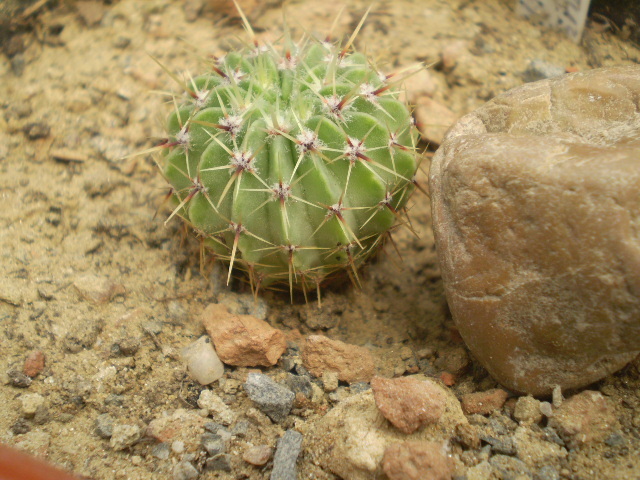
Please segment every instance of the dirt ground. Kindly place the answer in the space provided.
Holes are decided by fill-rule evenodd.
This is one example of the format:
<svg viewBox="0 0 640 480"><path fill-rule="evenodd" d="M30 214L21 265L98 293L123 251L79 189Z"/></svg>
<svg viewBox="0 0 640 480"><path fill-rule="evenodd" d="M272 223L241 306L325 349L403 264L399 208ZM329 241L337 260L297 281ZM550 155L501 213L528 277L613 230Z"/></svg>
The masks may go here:
<svg viewBox="0 0 640 480"><path fill-rule="evenodd" d="M437 378L444 370L461 370L452 388L456 395L485 390L497 385L465 352L448 313L435 254L428 199L419 193L413 197L410 211L417 237L405 229L394 234L399 257L390 246L363 274L363 288L326 292L321 313L300 300L291 305L288 297L266 292L255 305L241 284L224 287L225 270L217 267L201 276L197 241L185 234L178 219L164 225L165 210L154 216L167 189L151 158L127 156L151 146L163 133L163 119L170 107L157 92L175 89L170 78L150 57L155 57L175 72L198 72L199 57L222 52L246 37L226 2L120 0L111 2L72 2L41 6L31 17L20 17L12 38L5 38L0 63L0 194L4 205L0 216L0 442L18 446L78 474L97 479L170 479L179 451L164 459L154 454L154 443L146 440L119 452L96 433L95 419L106 412L119 423L142 426L175 408L195 409L201 386L189 379L178 352L204 333L199 316L208 303L220 301L252 314L266 311L266 319L275 327L305 335L315 331L346 342L368 347L375 356L379 375L399 376L418 365L421 372ZM537 59L569 71L640 62L640 49L600 23L589 24L581 45L575 45L556 32L539 28L514 16L511 0L385 0L377 3L355 44L392 70L417 62L433 63L428 90L435 100L462 116L497 94L521 84L530 62ZM556 466L561 479L640 478L640 383L637 363L589 388L601 391L615 403L621 442L602 443L572 452ZM285 14L295 36L305 31L321 36L329 29L339 8L331 3L300 0L288 3ZM259 36L276 39L282 32L283 13L277 2L247 1L247 12ZM242 418L252 405L239 385L248 370L228 367L222 382L212 387ZM248 443L274 445L282 426L252 429L228 449L239 457ZM45 369L26 387L15 374L34 349L45 353ZM259 469L238 460L233 472L208 471L199 478L268 478L269 468ZM336 37L349 35L370 2L351 1L336 28ZM300 478L336 478L312 465L302 453L298 461ZM20 397L35 392L45 398L44 406L29 415ZM465 44L454 68L442 64L442 51ZM312 422L319 412L292 419L288 427ZM277 375L278 366L264 372Z"/></svg>

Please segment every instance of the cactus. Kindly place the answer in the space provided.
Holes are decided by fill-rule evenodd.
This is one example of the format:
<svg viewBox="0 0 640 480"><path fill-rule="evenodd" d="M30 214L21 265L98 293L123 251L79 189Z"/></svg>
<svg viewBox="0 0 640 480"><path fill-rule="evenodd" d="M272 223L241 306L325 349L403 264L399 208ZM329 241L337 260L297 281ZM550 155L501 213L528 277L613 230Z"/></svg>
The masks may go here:
<svg viewBox="0 0 640 480"><path fill-rule="evenodd" d="M168 118L169 137L162 142L159 164L170 186L175 208L168 220L178 214L198 233L215 256L229 263L228 282L234 267L246 271L253 287L276 287L288 284L290 291L313 289L345 272L358 284L358 267L382 245L391 228L402 215L415 183L417 134L409 110L398 98L397 86L403 75L382 75L365 56L352 50L352 42L363 24L366 14L343 48L327 39L321 42L307 37L294 44L286 34L281 46L259 44L245 16L240 12L253 45L213 60L206 73L184 82L174 75L186 94L174 100L175 110Z"/></svg>

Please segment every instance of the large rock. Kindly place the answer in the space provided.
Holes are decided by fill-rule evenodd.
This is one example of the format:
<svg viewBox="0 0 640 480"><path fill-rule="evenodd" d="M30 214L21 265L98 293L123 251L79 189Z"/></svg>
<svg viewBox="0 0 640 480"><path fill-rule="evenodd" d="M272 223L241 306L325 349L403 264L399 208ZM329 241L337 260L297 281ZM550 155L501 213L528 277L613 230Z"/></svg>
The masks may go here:
<svg viewBox="0 0 640 480"><path fill-rule="evenodd" d="M556 384L564 389L584 386L626 365L640 350L640 89L640 66L630 66L588 71L525 85L499 96L452 126L443 144L434 157L429 175L435 237L447 298L456 324L473 354L498 381L515 391L547 395Z"/></svg>

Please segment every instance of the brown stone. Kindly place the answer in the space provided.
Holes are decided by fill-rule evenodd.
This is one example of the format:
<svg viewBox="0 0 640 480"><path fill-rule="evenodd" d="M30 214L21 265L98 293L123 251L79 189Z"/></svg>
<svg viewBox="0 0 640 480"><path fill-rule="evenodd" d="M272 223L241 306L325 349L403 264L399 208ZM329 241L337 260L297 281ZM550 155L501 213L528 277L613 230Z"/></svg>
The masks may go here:
<svg viewBox="0 0 640 480"><path fill-rule="evenodd" d="M549 394L557 384L564 389L582 387L626 365L640 350L640 237L637 226L640 219L640 123L637 112L640 95L640 66L624 66L577 73L525 85L497 97L452 126L431 164L430 185L434 232L447 299L457 327L475 358L502 384L512 390L538 395Z"/></svg>
<svg viewBox="0 0 640 480"><path fill-rule="evenodd" d="M549 426L553 427L565 442L569 448L575 448L595 440L602 440L618 426L613 406L610 401L599 392L586 390L576 395L563 402L562 406L554 411L554 415L549 420Z"/></svg>
<svg viewBox="0 0 640 480"><path fill-rule="evenodd" d="M238 315L229 312L226 306L219 304L211 304L203 311L202 322L213 342L219 358L226 364L237 366L274 366L287 347L285 336L283 332L270 326L267 322L249 315Z"/></svg>
<svg viewBox="0 0 640 480"><path fill-rule="evenodd" d="M32 378L36 376L44 369L45 363L45 356L43 352L39 350L34 350L29 353L25 360L23 368L23 373L28 376Z"/></svg>
<svg viewBox="0 0 640 480"><path fill-rule="evenodd" d="M317 377L321 377L325 371L337 372L339 380L351 383L363 381L367 382L374 376L375 368L373 359L368 349L364 347L349 344L320 335L311 335L307 339L302 350L302 356L303 364L311 374Z"/></svg>
<svg viewBox="0 0 640 480"><path fill-rule="evenodd" d="M474 414L487 415L502 408L509 394L505 390L499 389L492 389L482 392L477 392L463 395L461 399L461 403L463 410L466 414Z"/></svg>
<svg viewBox="0 0 640 480"><path fill-rule="evenodd" d="M385 418L391 422L394 426L404 433L410 434L426 424L438 423L445 409L446 394L441 386L431 380L421 380L411 377L401 377L393 379L388 379L380 377L375 377L370 381L376 405Z"/></svg>
<svg viewBox="0 0 640 480"><path fill-rule="evenodd" d="M390 445L385 450L382 462L382 467L389 480L450 480L452 476L452 468L443 452L444 448L442 444L436 442L420 441L408 441Z"/></svg>

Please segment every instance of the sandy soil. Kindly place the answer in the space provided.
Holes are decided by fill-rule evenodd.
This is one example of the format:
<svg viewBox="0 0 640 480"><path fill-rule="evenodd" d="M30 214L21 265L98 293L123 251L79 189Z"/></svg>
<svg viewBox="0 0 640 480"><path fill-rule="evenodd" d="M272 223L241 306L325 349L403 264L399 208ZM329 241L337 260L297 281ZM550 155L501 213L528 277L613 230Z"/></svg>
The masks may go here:
<svg viewBox="0 0 640 480"><path fill-rule="evenodd" d="M268 322L281 329L310 333L309 318L313 316L326 335L372 349L381 375L400 375L412 367L405 352L432 352L433 366L422 366L423 373L434 375L468 361L448 314L436 260L427 197L415 195L410 209L417 237L405 230L394 235L401 260L390 247L364 274L364 288L326 293L323 303L324 318L310 306L268 292L254 305L240 283L226 290L221 268L207 268L207 276L201 276L197 242L186 235L178 220L163 225L164 209L153 218L167 188L150 158L125 156L149 147L163 132L162 121L169 107L154 90L174 90L171 79L149 56L153 56L177 72L199 70L198 57L220 52L244 38L241 27L227 16L228 9L208 6L200 16L186 20L197 1L124 0L117 2L73 2L39 10L0 59L0 192L4 207L0 213L0 380L0 441L26 449L72 471L96 479L168 479L177 455L165 460L153 456L149 441L117 453L94 432L96 416L109 412L118 422L141 426L175 407L193 409L201 387L189 379L177 352L204 333L198 316L209 302L224 301L254 312L266 308ZM513 15L510 1L403 0L379 2L355 43L392 70L419 61L434 64L431 74L433 98L461 116L500 92L523 83L523 73L534 58L575 70L640 61L640 50L596 24L589 26L582 44L576 46L554 31L541 30ZM640 478L640 395L637 364L593 386L614 401L624 442L613 446L601 445L572 452L558 469L562 478ZM321 35L329 29L337 9L327 9L325 2L291 1L286 14L295 36L304 30ZM247 2L249 15L258 35L276 39L281 32L282 12L276 3ZM241 416L252 404L237 386L247 370L229 368L222 383L214 388ZM27 389L15 387L8 372L22 370L25 357L34 349L45 353L46 367ZM452 388L458 396L496 385L473 360ZM349 35L369 3L350 1L336 29L337 36ZM240 452L246 443L275 445L278 428L255 430L230 450ZM468 50L452 71L442 67L441 51L461 40ZM234 474L207 472L200 478L267 478L268 473L241 463ZM40 393L47 407L26 420L20 397L27 393ZM299 459L300 471L311 476L316 471L303 456ZM133 354L122 354L126 343L134 343ZM312 416L295 421L312 422Z"/></svg>

